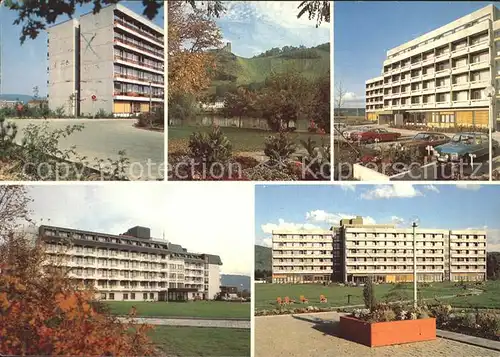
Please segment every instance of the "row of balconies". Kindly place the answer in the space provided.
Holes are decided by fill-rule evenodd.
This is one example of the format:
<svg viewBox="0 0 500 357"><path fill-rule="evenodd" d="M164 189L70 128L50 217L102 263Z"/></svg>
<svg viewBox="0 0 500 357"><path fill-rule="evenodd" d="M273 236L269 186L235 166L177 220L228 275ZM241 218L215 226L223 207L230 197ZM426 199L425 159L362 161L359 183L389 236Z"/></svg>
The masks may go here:
<svg viewBox="0 0 500 357"><path fill-rule="evenodd" d="M281 258L288 258L297 259L301 258L318 259L325 259L332 258L333 254L313 254L315 255L309 254L273 254L272 257L280 259Z"/></svg>
<svg viewBox="0 0 500 357"><path fill-rule="evenodd" d="M286 273L305 274L331 274L333 273L333 269L318 270L309 270L311 269L305 270L306 269L302 270L298 269L294 270L282 268L280 269L278 269L273 270L274 273L275 271L281 273Z"/></svg>
<svg viewBox="0 0 500 357"><path fill-rule="evenodd" d="M406 274L413 273L413 267L410 269L358 269L354 268L346 269L345 273L348 274L358 273L371 274L399 274L397 273ZM432 273L444 273L444 266L439 269L422 269L424 268L417 269L417 274Z"/></svg>
<svg viewBox="0 0 500 357"><path fill-rule="evenodd" d="M357 252L355 253L351 252L347 252L346 257L346 258L351 257L370 257L374 258L375 256L378 257L413 257L413 251L409 251L408 253L398 253L388 252L366 253L361 253ZM417 252L416 256L419 257L442 257L444 256L444 252L438 253L423 253Z"/></svg>
<svg viewBox="0 0 500 357"><path fill-rule="evenodd" d="M125 28L141 35L153 41L151 42L162 47L164 46L164 37L165 36L161 35L156 36L130 23L120 19L115 19L114 22L115 25L119 25L125 27Z"/></svg>
<svg viewBox="0 0 500 357"><path fill-rule="evenodd" d="M454 108L458 108L474 106L488 106L490 101L489 99L476 99L478 100L454 101L436 102L426 103L392 104L384 104L384 109L400 110L410 108Z"/></svg>
<svg viewBox="0 0 500 357"><path fill-rule="evenodd" d="M476 63L468 64L458 67L448 68L438 71L430 73L420 74L415 76L397 80L393 81L388 81L384 83L384 88L388 88L427 80L435 79L452 75L456 75L468 72L476 71L482 69L489 68L491 64L490 60Z"/></svg>
<svg viewBox="0 0 500 357"><path fill-rule="evenodd" d="M151 98L159 98L163 99L164 98L164 94L163 93L159 94L158 93L152 94L142 92L128 91L115 91L112 96L125 96L132 97Z"/></svg>
<svg viewBox="0 0 500 357"><path fill-rule="evenodd" d="M163 259L158 256L149 256L151 255L144 256L140 254L131 254L127 255L120 253L116 252L114 253L106 251L89 251L83 250L79 251L75 249L58 249L49 245L45 249L46 252L51 253L55 253L63 255L76 256L84 256L100 258L119 259L132 260L149 262L160 261L165 264L170 264L173 262L177 262L177 264L185 263L184 261L174 260L169 259L167 254Z"/></svg>
<svg viewBox="0 0 500 357"><path fill-rule="evenodd" d="M384 100L401 98L415 96L421 96L427 94L446 93L450 92L463 91L473 89L481 89L486 87L490 84L489 80L484 80L480 81L472 82L456 84L451 85L449 84L437 87L429 88L421 88L412 90L408 90L401 92L393 93L389 93L384 95Z"/></svg>
<svg viewBox="0 0 500 357"><path fill-rule="evenodd" d="M384 72L384 76L394 74L398 74L404 71L418 68L423 66L428 65L448 59L454 58L468 54L482 51L490 47L490 41L491 40L487 39L480 42L470 46L468 46L445 53L417 61L413 63L409 63L404 66L394 67L396 68L386 69Z"/></svg>
<svg viewBox="0 0 500 357"><path fill-rule="evenodd" d="M115 45L124 45L129 46L124 48L127 48L142 51L139 53L145 53L145 54L154 56L153 58L160 60L164 59L164 55L163 51L157 51L150 49L150 48L137 43L118 36L115 36L114 41Z"/></svg>

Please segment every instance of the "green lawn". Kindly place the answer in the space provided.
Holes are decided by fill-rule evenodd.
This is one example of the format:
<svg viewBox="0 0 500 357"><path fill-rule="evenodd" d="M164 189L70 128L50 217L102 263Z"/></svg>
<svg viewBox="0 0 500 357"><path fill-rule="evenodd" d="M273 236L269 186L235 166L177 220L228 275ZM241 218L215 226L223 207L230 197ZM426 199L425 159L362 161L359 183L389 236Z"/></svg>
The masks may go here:
<svg viewBox="0 0 500 357"><path fill-rule="evenodd" d="M274 134L273 132L269 131L254 129L228 127L224 127L220 129L229 139L233 146L233 151L263 151L265 139L269 136ZM202 131L209 131L213 129L211 127L197 126L170 126L168 129L168 140L172 143L179 139L188 139L193 132ZM330 141L329 134L322 135L313 133L292 133L290 134L300 149L301 147L299 140L301 139L306 141L310 137L315 141L317 145L321 144L322 137L326 146Z"/></svg>
<svg viewBox="0 0 500 357"><path fill-rule="evenodd" d="M483 308L500 309L500 281L487 281L485 287L483 287L484 291L481 295L474 296L470 296L458 297L452 299L448 302L454 307L465 307L463 308L474 307Z"/></svg>
<svg viewBox="0 0 500 357"><path fill-rule="evenodd" d="M250 319L250 303L243 303L216 301L177 302L154 302L120 301L118 302L106 302L111 308L112 314L123 315L128 314L132 306L136 306L137 316L145 317L152 316L185 317L222 318L235 318Z"/></svg>
<svg viewBox="0 0 500 357"><path fill-rule="evenodd" d="M156 326L150 335L154 343L169 356L184 356L188 357L197 356L231 356L235 357L244 356L250 356L250 329L209 328L185 327L163 326Z"/></svg>
<svg viewBox="0 0 500 357"><path fill-rule="evenodd" d="M296 305L300 305L299 299L302 294L309 300L309 305L318 306L330 306L332 307L363 304L363 287L357 287L325 286L316 284L256 284L255 289L255 310L271 309L276 306L276 298L281 296L282 300L286 295L291 299L296 300ZM447 282L445 283L433 283L431 287L420 287L418 291L419 293L419 298L427 299L431 299L435 297L446 296L462 293L463 289L451 283ZM394 291L410 300L413 298L413 285L410 283L400 285L386 284L375 285L375 292L376 296L379 300L384 301L384 296L390 292ZM328 304L321 304L319 298L321 294L325 295L328 300ZM350 299L348 304L348 295L351 295Z"/></svg>

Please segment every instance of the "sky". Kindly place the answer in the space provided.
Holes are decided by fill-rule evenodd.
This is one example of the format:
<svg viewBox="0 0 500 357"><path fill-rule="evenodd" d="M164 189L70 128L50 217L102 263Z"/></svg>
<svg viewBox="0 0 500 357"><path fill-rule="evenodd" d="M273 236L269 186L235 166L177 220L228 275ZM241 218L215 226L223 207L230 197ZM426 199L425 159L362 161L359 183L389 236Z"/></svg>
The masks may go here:
<svg viewBox="0 0 500 357"><path fill-rule="evenodd" d="M31 207L34 224L43 224L113 234L120 234L137 225L151 228L151 235L156 239L165 239L172 243L179 244L191 252L219 255L223 263L220 271L224 274L239 274L249 276L253 270L253 186L230 183L194 185L178 182L174 184L161 184L147 182L96 184L47 185L29 186L29 194L34 200Z"/></svg>
<svg viewBox="0 0 500 357"><path fill-rule="evenodd" d="M342 82L342 86L347 92L346 96L345 107L365 107L365 81L381 75L383 61L385 60L387 51L428 32L434 30L459 18L495 2L471 1L421 1L397 1L381 2L377 1L351 2L337 1L335 5L334 14L334 37L335 41L334 56L334 68L335 84Z"/></svg>
<svg viewBox="0 0 500 357"><path fill-rule="evenodd" d="M297 19L299 1L225 1L227 12L216 21L222 32L224 42L231 42L233 53L241 57L252 57L274 47L282 47L287 45L313 47L330 41L330 24L324 23L317 29L315 20L309 20L306 13L301 19Z"/></svg>
<svg viewBox="0 0 500 357"><path fill-rule="evenodd" d="M2 47L3 57L3 94L16 94L33 95L33 87L38 86L40 96L46 96L47 92L47 62L46 58L47 48L47 37L46 32L42 31L35 40L27 39L22 46L19 39L23 24L17 25L12 24L17 17L17 12L12 11L4 7L0 7L0 25L3 29L3 43ZM143 11L142 1L123 1L119 3L141 15ZM77 6L75 18L92 11L92 3L84 6ZM163 28L164 24L163 7L153 22ZM63 22L70 18L65 15L60 15L55 24Z"/></svg>
<svg viewBox="0 0 500 357"><path fill-rule="evenodd" d="M389 185L373 185L345 183L337 185L257 185L255 196L255 228L256 245L271 246L272 231L278 229L328 229L333 225L338 225L341 219L362 216L367 223L388 224L395 224L399 227L410 227L412 221L418 220L420 228L455 229L487 229L488 250L500 251L500 202L497 198L500 193L500 186L496 185L445 184L441 185L398 183Z"/></svg>

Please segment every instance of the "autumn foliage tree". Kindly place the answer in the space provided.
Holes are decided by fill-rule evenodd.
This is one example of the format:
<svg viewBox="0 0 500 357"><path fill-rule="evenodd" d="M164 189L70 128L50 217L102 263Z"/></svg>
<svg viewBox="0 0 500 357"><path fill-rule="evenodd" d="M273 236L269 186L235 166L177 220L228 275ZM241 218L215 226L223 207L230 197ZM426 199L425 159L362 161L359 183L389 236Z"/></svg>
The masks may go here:
<svg viewBox="0 0 500 357"><path fill-rule="evenodd" d="M235 93L226 93L225 99L225 103L224 112L226 116L231 117L238 117L240 121L240 128L241 126L241 121L242 117L246 115L250 112L256 110L257 98L257 94L246 89L242 87L238 87Z"/></svg>
<svg viewBox="0 0 500 357"><path fill-rule="evenodd" d="M12 231L17 230L21 224L29 221L30 211L28 206L32 199L28 196L26 187L18 185L2 185L0 188L0 243L3 236Z"/></svg>
<svg viewBox="0 0 500 357"><path fill-rule="evenodd" d="M208 50L221 47L222 35L214 20L203 10L196 8L190 9L185 7L185 1L168 1L168 85L169 83L168 94L169 99L179 94L185 94L198 95L211 84L211 72L215 65L215 58L213 53Z"/></svg>
<svg viewBox="0 0 500 357"><path fill-rule="evenodd" d="M76 285L62 266L56 260L48 260L39 241L35 244L24 236L9 234L0 245L0 354L25 356L30 355L52 356L56 355L77 356L150 356L158 354L147 335L150 326L134 324L133 319L123 322L109 314L94 301L95 291L90 288Z"/></svg>

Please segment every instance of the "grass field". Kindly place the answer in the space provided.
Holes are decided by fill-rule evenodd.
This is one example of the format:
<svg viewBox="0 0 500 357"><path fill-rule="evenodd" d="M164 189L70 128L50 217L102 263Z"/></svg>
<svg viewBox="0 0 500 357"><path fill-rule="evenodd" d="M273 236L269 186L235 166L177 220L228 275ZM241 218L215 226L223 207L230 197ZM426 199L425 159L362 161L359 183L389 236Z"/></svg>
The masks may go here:
<svg viewBox="0 0 500 357"><path fill-rule="evenodd" d="M303 295L309 300L309 305L316 306L328 306L332 307L363 304L363 287L355 287L327 286L313 284L287 285L283 284L256 284L255 289L255 310L272 309L276 306L276 298L279 297L283 298L287 296L291 299L296 300L298 306L300 296ZM419 299L432 299L435 297L448 296L463 293L464 289L451 283L447 282L445 283L434 283L429 287L419 287L418 291L419 295ZM397 285L387 284L375 285L375 293L378 300L384 301L384 296L390 292L394 291L410 300L413 298L413 285L411 283ZM499 307L500 304L500 284L496 283L493 288L488 285L485 287L489 290L481 296L475 297L481 301L481 297L492 306L496 297ZM467 298L473 297L464 297L462 298L446 299L447 302L457 301L466 304ZM320 303L319 298L321 294L325 295L329 302L325 304ZM348 301L348 295L350 295L349 304Z"/></svg>
<svg viewBox="0 0 500 357"><path fill-rule="evenodd" d="M250 329L209 328L185 327L161 326L156 326L150 335L154 343L169 356L184 356L188 357L195 356L250 356Z"/></svg>
<svg viewBox="0 0 500 357"><path fill-rule="evenodd" d="M118 301L116 302L107 302L110 307L113 314L122 315L128 314L132 306L136 306L137 316L147 317L151 316L182 317L224 318L233 318L250 319L250 303L232 303L220 301L207 301L185 302L156 302L126 301Z"/></svg>
<svg viewBox="0 0 500 357"><path fill-rule="evenodd" d="M265 139L269 136L274 134L273 132L264 130L240 128L229 127L225 127L220 129L229 139L233 146L233 152L242 151L240 152L251 151L263 151ZM191 126L170 126L168 130L168 139L171 145L175 145L175 140L187 140L193 132L211 131L213 127ZM299 140L306 140L310 137L315 141L317 145L321 144L322 137L326 145L330 143L329 134L323 135L312 133L292 133L290 134L300 149L301 147Z"/></svg>

